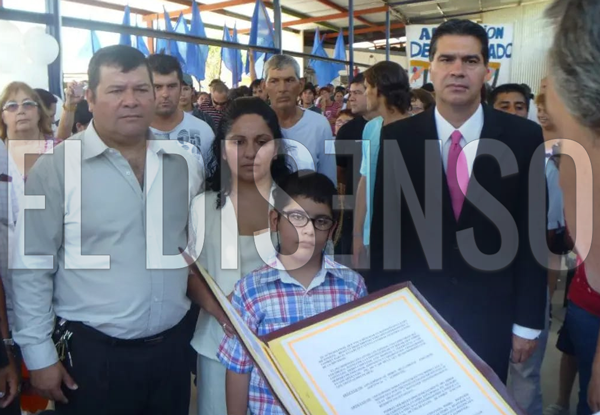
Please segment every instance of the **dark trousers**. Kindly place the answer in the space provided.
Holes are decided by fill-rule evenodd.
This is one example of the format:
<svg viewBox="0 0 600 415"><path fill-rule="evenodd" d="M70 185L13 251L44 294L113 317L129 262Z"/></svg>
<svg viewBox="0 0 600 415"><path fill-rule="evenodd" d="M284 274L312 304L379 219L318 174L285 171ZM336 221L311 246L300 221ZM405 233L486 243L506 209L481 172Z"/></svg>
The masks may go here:
<svg viewBox="0 0 600 415"><path fill-rule="evenodd" d="M0 415L21 415L21 410L20 403L21 397L20 392L8 407L4 408L0 408ZM18 346L14 346L13 353L16 369L17 367L17 372L20 376L21 371L22 357L20 349Z"/></svg>
<svg viewBox="0 0 600 415"><path fill-rule="evenodd" d="M17 395L13 401L8 407L4 408L0 408L0 415L21 415L20 400L20 395Z"/></svg>
<svg viewBox="0 0 600 415"><path fill-rule="evenodd" d="M184 319L175 327L147 341L124 341L111 338L96 330L78 323L70 323L69 328L73 333L69 344L73 363L71 367L66 358L63 363L77 384L79 389L72 391L62 387L70 403L56 405L57 415L188 415L190 396L190 374L187 349L189 342L189 334Z"/></svg>

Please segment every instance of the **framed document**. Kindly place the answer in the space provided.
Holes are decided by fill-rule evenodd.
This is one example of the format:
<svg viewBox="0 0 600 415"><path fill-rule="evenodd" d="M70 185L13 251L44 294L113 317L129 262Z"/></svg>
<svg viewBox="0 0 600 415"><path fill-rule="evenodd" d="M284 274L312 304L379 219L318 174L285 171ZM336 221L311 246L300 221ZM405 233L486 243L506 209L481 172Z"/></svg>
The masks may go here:
<svg viewBox="0 0 600 415"><path fill-rule="evenodd" d="M240 338L282 405L292 415L393 415L400 414L429 415L523 415L493 371L480 359L419 293L411 283L400 284L292 325L259 339L247 327L214 281L199 264L194 263L190 265L193 272L203 277L230 319Z"/></svg>

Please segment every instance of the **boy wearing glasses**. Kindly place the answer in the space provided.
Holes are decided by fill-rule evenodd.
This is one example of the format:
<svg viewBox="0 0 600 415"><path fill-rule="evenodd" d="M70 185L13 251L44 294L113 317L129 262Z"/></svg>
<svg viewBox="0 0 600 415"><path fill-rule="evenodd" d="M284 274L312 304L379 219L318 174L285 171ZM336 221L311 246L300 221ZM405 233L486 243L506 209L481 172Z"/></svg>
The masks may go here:
<svg viewBox="0 0 600 415"><path fill-rule="evenodd" d="M359 274L337 263L323 253L326 243L334 233L336 225L332 210L332 200L336 192L335 186L325 175L308 171L299 171L284 179L274 193L274 209L270 213L270 228L278 233L279 253L269 260L265 266L252 272L237 283L233 293L232 304L251 330L260 337L315 315L353 301L367 294L363 279ZM238 338L226 336L219 347L218 358L227 367L226 383L227 415L246 415L249 408L251 414L285 414L284 410L277 402L259 371L254 364Z"/></svg>

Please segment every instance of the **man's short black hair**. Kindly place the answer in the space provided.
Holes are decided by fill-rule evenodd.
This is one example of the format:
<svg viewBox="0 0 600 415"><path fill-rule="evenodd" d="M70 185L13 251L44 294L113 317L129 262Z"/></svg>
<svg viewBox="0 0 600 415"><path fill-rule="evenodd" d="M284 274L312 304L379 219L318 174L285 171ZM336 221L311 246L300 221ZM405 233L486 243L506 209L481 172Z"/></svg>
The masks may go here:
<svg viewBox="0 0 600 415"><path fill-rule="evenodd" d="M504 84L495 88L490 94L488 99L488 103L492 106L494 106L500 94L509 93L518 93L522 95L524 99L526 104L527 110L529 110L529 97L525 88L518 84Z"/></svg>
<svg viewBox="0 0 600 415"><path fill-rule="evenodd" d="M355 76L354 76L349 85L356 84L364 85L365 78L363 73L359 73Z"/></svg>
<svg viewBox="0 0 600 415"><path fill-rule="evenodd" d="M146 58L142 52L132 47L121 45L115 45L102 48L94 54L89 64L88 73L89 88L94 94L100 82L100 68L104 66L120 68L123 73L127 73L141 66L146 66L152 83L152 74Z"/></svg>
<svg viewBox="0 0 600 415"><path fill-rule="evenodd" d="M429 58L432 62L437 50L437 43L441 37L449 35L466 36L472 36L479 40L481 44L481 52L485 64L487 65L489 61L489 43L486 31L482 26L469 20L463 19L452 19L443 23L435 30L430 43L430 51Z"/></svg>
<svg viewBox="0 0 600 415"><path fill-rule="evenodd" d="M304 91L309 90L316 96L317 94L315 86L311 83L309 82L304 84L304 87L301 93L301 95Z"/></svg>
<svg viewBox="0 0 600 415"><path fill-rule="evenodd" d="M428 92L433 93L434 93L434 87L433 83L427 83L423 85L422 88L423 89Z"/></svg>
<svg viewBox="0 0 600 415"><path fill-rule="evenodd" d="M331 210L333 215L333 197L337 194L337 190L334 184L326 175L309 170L301 170L290 174L279 181L278 186L274 192L274 207L279 213L294 199L300 197L304 197L318 203L326 204Z"/></svg>
<svg viewBox="0 0 600 415"><path fill-rule="evenodd" d="M533 100L534 97L531 87L527 84L526 83L519 84L523 87L527 94L526 96Z"/></svg>
<svg viewBox="0 0 600 415"><path fill-rule="evenodd" d="M176 71L179 82L183 86L183 72L181 66L179 62L175 57L160 53L162 54L153 54L148 57L148 62L152 72L162 75L168 75Z"/></svg>
<svg viewBox="0 0 600 415"><path fill-rule="evenodd" d="M251 82L250 87L253 90L260 87L263 80L262 78L260 79L255 79L255 80Z"/></svg>
<svg viewBox="0 0 600 415"><path fill-rule="evenodd" d="M48 91L44 89L38 88L34 89L34 90L38 95L46 108L47 109L49 109L52 104L56 104L58 101L56 97L51 93Z"/></svg>

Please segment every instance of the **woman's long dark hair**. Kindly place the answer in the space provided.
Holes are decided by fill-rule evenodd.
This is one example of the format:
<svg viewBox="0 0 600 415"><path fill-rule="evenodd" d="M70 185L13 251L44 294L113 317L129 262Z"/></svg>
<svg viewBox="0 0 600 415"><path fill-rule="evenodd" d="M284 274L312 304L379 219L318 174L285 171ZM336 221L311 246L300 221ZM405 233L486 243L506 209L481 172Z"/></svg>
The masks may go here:
<svg viewBox="0 0 600 415"><path fill-rule="evenodd" d="M275 139L283 138L276 113L261 99L257 97L242 97L231 102L219 124L216 136L211 147L211 153L208 165L207 189L218 193L216 206L218 210L224 206L226 197L231 191L231 172L227 162L223 160L222 155L224 140L234 124L241 116L255 114L263 118ZM291 173L291 169L287 162L288 147L280 143L278 155L272 160L270 169L272 179L276 183Z"/></svg>

